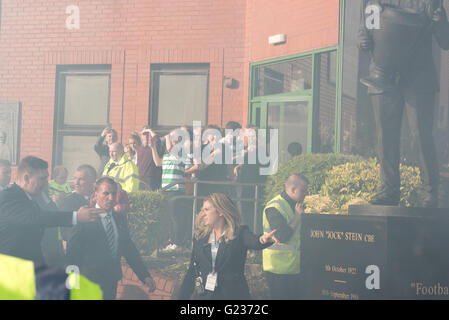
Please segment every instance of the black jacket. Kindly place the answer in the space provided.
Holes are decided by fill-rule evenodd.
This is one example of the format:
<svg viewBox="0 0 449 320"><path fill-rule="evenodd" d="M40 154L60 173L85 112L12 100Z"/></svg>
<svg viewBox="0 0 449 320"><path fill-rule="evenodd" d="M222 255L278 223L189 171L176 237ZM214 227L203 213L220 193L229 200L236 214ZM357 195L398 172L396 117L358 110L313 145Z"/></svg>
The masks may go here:
<svg viewBox="0 0 449 320"><path fill-rule="evenodd" d="M105 136L99 136L99 137L94 147L94 149L98 155L100 159L100 164L98 169L98 173L100 177L101 176L103 172L105 165L106 165L110 158L109 151L109 147L105 142Z"/></svg>
<svg viewBox="0 0 449 320"><path fill-rule="evenodd" d="M67 261L69 265L76 265L80 267L80 272L90 280L101 285L116 282L122 278L121 261L122 255L141 281L150 276L135 245L131 240L127 229L114 212L113 215L118 231L118 256L113 259L109 249L106 238L106 233L102 224L101 220L89 223L80 224L74 227L67 245Z"/></svg>
<svg viewBox="0 0 449 320"><path fill-rule="evenodd" d="M228 300L227 299L239 300L251 298L247 282L244 274L244 270L246 259L248 249L261 250L272 244L261 245L259 241L259 237L250 232L247 226L242 226L236 231L237 235L236 238L228 242L223 241L220 245L217 253L215 269L217 273L217 287L214 292L207 291L200 299ZM207 276L212 270L212 264L211 245L208 243L209 235L199 240L194 239L194 242L190 266L184 278L178 298L185 300L189 299L194 289L194 283L197 276L195 273L200 274L205 285ZM197 265L196 272L193 264L195 260Z"/></svg>
<svg viewBox="0 0 449 320"><path fill-rule="evenodd" d="M85 199L83 196L78 194L74 192L72 192L72 193L66 196L58 203L57 202L58 208L62 211L77 211L83 206L88 206L89 204L89 200ZM70 232L71 228L61 228L61 231L63 240L68 241L69 235L70 237Z"/></svg>
<svg viewBox="0 0 449 320"><path fill-rule="evenodd" d="M8 188L0 192L0 253L17 257L33 261L36 265L41 265L45 263L42 253L41 244L44 228L48 227L65 226L72 226L73 212L62 212L42 211L34 201L30 200L24 191L18 185L14 184Z"/></svg>

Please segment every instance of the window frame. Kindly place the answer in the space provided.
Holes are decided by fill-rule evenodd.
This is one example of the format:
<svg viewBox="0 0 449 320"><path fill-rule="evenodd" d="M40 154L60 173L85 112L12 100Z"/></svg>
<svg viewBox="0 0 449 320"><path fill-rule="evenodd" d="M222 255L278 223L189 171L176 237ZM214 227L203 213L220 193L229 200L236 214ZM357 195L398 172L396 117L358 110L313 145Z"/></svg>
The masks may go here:
<svg viewBox="0 0 449 320"><path fill-rule="evenodd" d="M65 136L92 136L98 136L107 124L110 118L111 86L111 65L59 65L56 67L55 88L54 124L53 145L53 166L58 165L62 165L63 157L63 147L62 143ZM106 117L107 123L100 125L67 125L64 123L65 107L65 80L68 75L78 75L87 76L106 75L108 78L108 90L107 113Z"/></svg>
<svg viewBox="0 0 449 320"><path fill-rule="evenodd" d="M324 54L336 51L338 60L339 45L324 48L272 59L251 63L250 68L249 91L248 122L254 124L256 119L257 106L261 106L267 101L277 101L288 100L295 98L303 100L306 96L310 101L310 110L308 126L308 130L309 134L308 138L309 142L307 146L304 150L305 153L314 153L319 149L317 136L319 127L318 124L319 118L318 114L319 108L316 106L319 87L316 83L317 79L319 82L319 58L320 54ZM257 80L256 71L257 67L264 66L269 66L275 64L287 62L293 60L309 58L307 57L311 57L312 68L311 89L306 89L302 91L298 91L264 96L256 96L255 80ZM337 100L336 103L335 121L337 121ZM338 83L336 86L336 97L338 100ZM337 67L336 75L339 71ZM333 150L337 153L337 148ZM334 139L337 140L336 134Z"/></svg>
<svg viewBox="0 0 449 320"><path fill-rule="evenodd" d="M168 132L182 125L190 125L192 124L185 123L174 126L160 125L157 123L159 108L158 99L159 101L159 76L165 74L194 75L207 75L206 98L205 112L204 117L205 121L202 125L206 126L208 122L210 78L210 63L152 63L150 66L150 83L149 116L148 123L152 129L158 132Z"/></svg>

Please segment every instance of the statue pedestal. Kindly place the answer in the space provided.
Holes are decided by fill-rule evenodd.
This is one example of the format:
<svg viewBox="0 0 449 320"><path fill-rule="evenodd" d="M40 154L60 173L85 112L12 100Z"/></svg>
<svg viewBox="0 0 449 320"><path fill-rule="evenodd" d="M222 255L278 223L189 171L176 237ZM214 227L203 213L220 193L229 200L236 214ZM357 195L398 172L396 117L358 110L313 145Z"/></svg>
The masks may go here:
<svg viewBox="0 0 449 320"><path fill-rule="evenodd" d="M449 209L406 208L381 206L351 206L348 215L327 215L305 214L302 219L301 234L301 271L304 281L304 299L448 299L449 299Z"/></svg>

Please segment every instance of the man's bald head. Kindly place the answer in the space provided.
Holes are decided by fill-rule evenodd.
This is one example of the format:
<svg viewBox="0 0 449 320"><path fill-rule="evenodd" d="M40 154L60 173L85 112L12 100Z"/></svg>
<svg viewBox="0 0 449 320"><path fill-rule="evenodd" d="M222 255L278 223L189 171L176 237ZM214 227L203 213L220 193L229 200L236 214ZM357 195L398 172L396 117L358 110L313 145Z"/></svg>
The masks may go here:
<svg viewBox="0 0 449 320"><path fill-rule="evenodd" d="M111 159L116 162L120 160L124 153L124 149L122 144L120 143L112 143L109 147L109 152Z"/></svg>
<svg viewBox="0 0 449 320"><path fill-rule="evenodd" d="M302 202L307 194L307 193L309 182L307 178L301 174L293 174L288 177L288 178L285 185L285 189L289 197L294 200L298 202Z"/></svg>

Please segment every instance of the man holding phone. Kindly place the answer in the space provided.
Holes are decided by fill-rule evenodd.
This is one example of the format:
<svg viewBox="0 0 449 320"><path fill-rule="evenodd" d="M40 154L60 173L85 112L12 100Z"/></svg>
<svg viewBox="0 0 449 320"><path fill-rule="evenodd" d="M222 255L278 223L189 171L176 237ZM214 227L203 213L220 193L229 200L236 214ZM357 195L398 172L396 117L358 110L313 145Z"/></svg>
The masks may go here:
<svg viewBox="0 0 449 320"><path fill-rule="evenodd" d="M301 174L292 174L286 181L284 192L270 200L266 206L263 213L263 229L265 235L277 229L276 236L280 243L263 250L263 268L270 291L272 300L296 300L301 298L300 294L301 290L300 263L300 228L301 216L304 212L303 206L303 202L306 197L309 183L308 179Z"/></svg>
<svg viewBox="0 0 449 320"><path fill-rule="evenodd" d="M155 191L161 188L162 172L162 168L157 166L153 158L151 146L154 144L158 151L159 156L162 157L164 153L161 149L162 149L161 141L159 137L152 129L147 126L144 126L140 134L140 138L142 144L136 148L137 160L137 165L139 169L140 180L144 182L140 184L140 188L142 189Z"/></svg>
<svg viewBox="0 0 449 320"><path fill-rule="evenodd" d="M109 149L110 145L118 141L118 136L116 130L112 129L112 125L109 123L106 127L102 132L95 145L94 148L100 159L100 165L98 169L98 175L101 175L107 162L108 162L110 158Z"/></svg>

